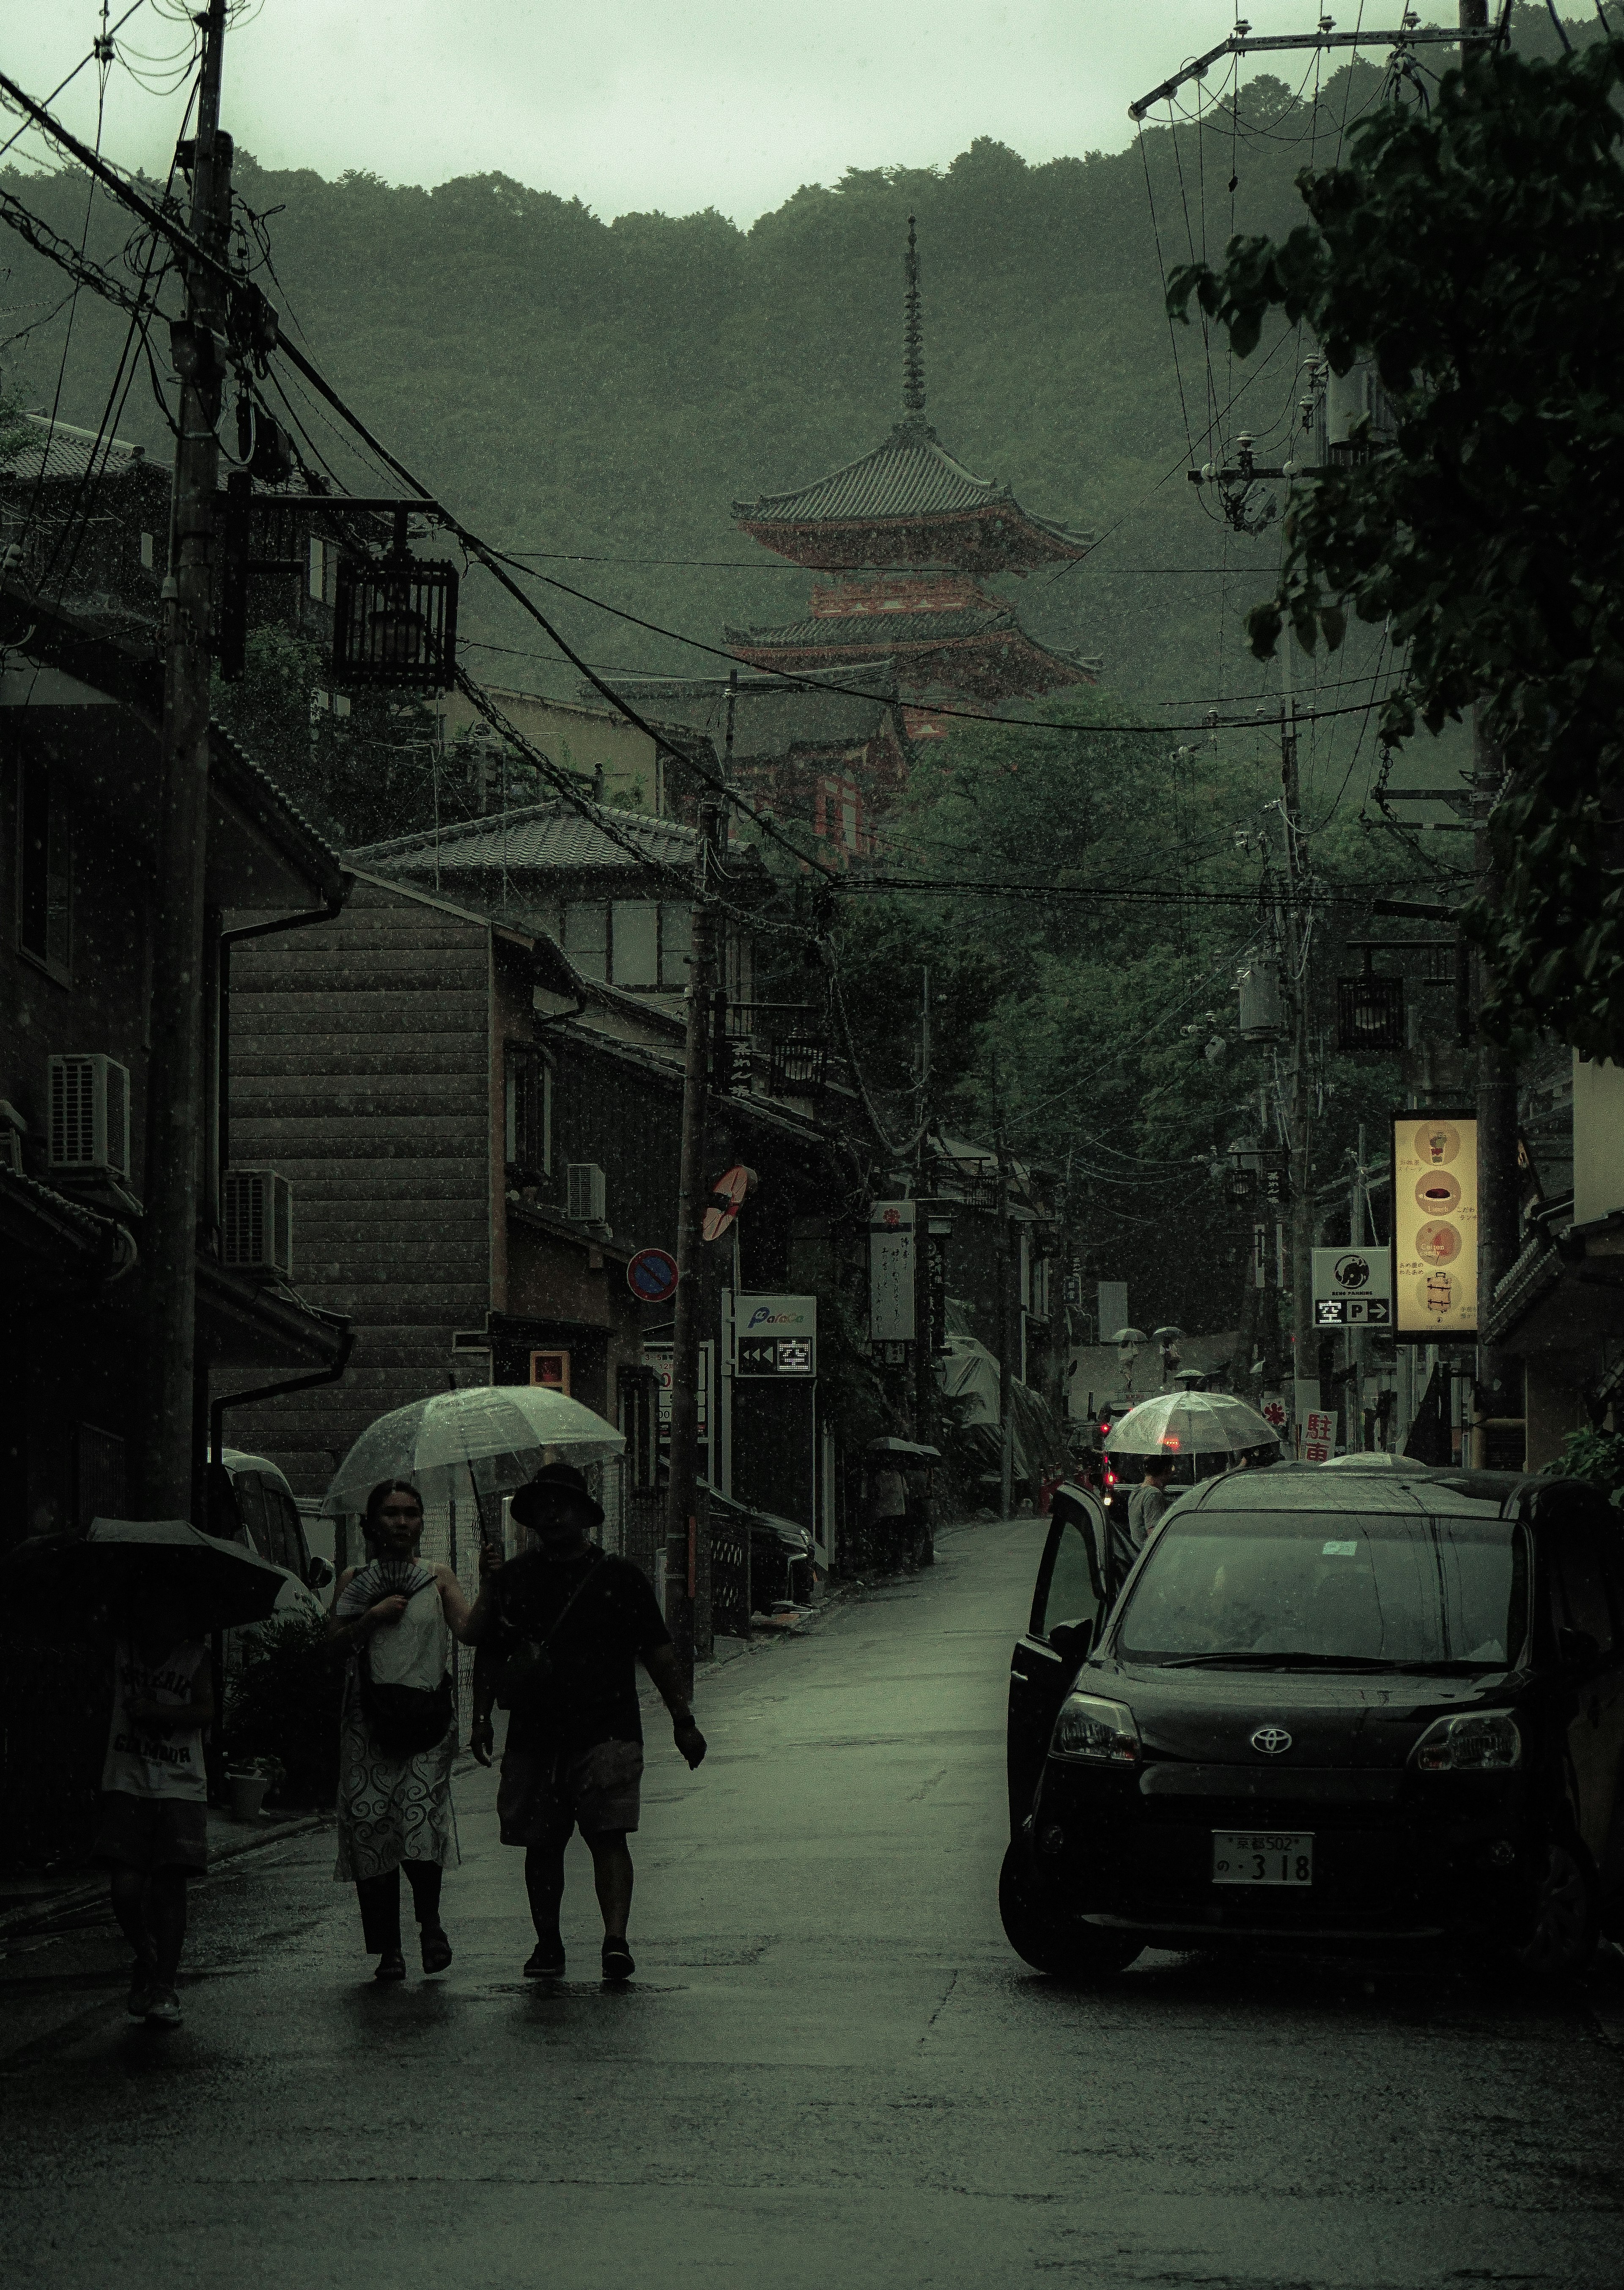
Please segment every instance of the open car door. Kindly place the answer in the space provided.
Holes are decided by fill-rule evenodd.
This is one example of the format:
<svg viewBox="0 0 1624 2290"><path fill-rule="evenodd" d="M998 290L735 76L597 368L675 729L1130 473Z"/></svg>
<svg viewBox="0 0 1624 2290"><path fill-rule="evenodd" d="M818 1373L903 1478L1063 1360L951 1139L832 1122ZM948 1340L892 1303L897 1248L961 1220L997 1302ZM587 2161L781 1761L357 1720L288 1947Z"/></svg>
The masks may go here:
<svg viewBox="0 0 1624 2290"><path fill-rule="evenodd" d="M1087 1490L1064 1483L1052 1496L1050 1530L1038 1571L1028 1629L1015 1645L1012 1661L1007 1737L1007 1759L1012 1832L1017 1832L1029 1812L1060 1705L1098 1632L1106 1601L1107 1520L1100 1501Z"/></svg>

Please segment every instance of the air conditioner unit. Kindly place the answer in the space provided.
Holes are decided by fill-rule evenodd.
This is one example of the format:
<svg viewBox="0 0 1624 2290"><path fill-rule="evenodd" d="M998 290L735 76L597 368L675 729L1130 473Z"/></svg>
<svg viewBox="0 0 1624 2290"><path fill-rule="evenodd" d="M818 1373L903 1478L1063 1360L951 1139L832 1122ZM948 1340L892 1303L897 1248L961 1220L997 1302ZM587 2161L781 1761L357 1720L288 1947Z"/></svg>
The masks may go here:
<svg viewBox="0 0 1624 2290"><path fill-rule="evenodd" d="M604 1173L601 1167L588 1164L568 1164L566 1167L567 1190L566 1215L572 1221L587 1224L603 1224L606 1220L606 1189Z"/></svg>
<svg viewBox="0 0 1624 2290"><path fill-rule="evenodd" d="M130 1169L130 1086L127 1069L104 1054L52 1054L49 1059L49 1164L52 1173L128 1177Z"/></svg>
<svg viewBox="0 0 1624 2290"><path fill-rule="evenodd" d="M221 1253L223 1264L231 1269L272 1272L291 1279L292 1269L292 1207L291 1189L286 1180L270 1168L244 1167L227 1171L221 1186Z"/></svg>

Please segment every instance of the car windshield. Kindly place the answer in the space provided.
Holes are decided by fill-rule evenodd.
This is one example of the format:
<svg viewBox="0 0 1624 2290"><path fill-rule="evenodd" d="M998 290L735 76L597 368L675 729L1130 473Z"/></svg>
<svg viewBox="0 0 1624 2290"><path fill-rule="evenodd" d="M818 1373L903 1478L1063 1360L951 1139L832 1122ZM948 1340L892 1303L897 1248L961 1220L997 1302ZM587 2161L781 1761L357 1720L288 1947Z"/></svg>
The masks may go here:
<svg viewBox="0 0 1624 2290"><path fill-rule="evenodd" d="M1206 1513L1174 1511L1168 1516L1132 1589L1116 1634L1116 1652L1124 1661L1249 1666L1505 1668L1516 1659L1525 1635L1527 1567L1524 1537L1513 1523L1498 1517L1411 1515Z"/></svg>

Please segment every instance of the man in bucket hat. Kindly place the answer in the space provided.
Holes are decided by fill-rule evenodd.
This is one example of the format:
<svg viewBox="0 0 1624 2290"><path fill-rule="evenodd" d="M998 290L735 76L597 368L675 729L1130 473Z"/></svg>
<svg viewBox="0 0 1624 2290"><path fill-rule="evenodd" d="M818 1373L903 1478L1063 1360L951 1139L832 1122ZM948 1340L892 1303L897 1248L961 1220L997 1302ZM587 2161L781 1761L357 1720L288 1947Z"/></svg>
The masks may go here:
<svg viewBox="0 0 1624 2290"><path fill-rule="evenodd" d="M500 1700L510 1714L497 1803L502 1843L525 1850L525 1880L538 1944L523 1969L530 1977L562 1977L565 1961L559 1925L565 1846L577 1825L592 1854L596 1894L604 1918L603 1971L605 1979L626 1979L636 1969L625 1937L634 1881L627 1836L637 1828L643 1750L636 1666L640 1659L672 1716L675 1742L692 1769L703 1759L707 1746L686 1699L670 1636L647 1579L630 1561L604 1553L589 1538L604 1517L580 1469L557 1462L546 1465L511 1500L512 1517L527 1532L528 1548L508 1564L492 1560L466 1635L476 1646L471 1748L481 1763L492 1762L493 1703Z"/></svg>

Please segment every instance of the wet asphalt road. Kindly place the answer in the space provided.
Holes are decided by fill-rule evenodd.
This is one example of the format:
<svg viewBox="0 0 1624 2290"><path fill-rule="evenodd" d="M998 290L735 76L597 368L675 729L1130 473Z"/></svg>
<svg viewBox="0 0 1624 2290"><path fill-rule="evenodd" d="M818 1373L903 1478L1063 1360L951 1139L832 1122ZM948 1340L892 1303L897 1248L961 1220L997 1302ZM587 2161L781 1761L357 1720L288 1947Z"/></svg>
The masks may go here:
<svg viewBox="0 0 1624 2290"><path fill-rule="evenodd" d="M955 1534L933 1572L846 1605L809 1638L739 1659L701 1688L711 1758L693 1777L653 1731L632 1933L639 1974L619 1993L595 1981L597 1929L584 1851L572 1846L564 1928L572 1976L554 1992L519 1980L528 1944L518 1857L497 1843L488 1775L457 1784L465 1863L445 1889L456 1965L441 1981L374 1990L349 1894L331 1882L332 1836L293 1838L220 1872L197 1892L183 2030L165 2036L123 2018L123 1948L106 1927L12 1945L0 1966L5 2271L31 2290L175 2290L175 2286L602 2290L633 2280L810 2290L1052 2281L1116 2286L1550 2285L1596 2290L1624 2285L1624 2059L1584 1998L1535 1998L1430 1974L1366 1980L1348 1967L1148 1957L1103 1992L1067 1992L1028 1974L1003 1943L993 1894L1004 1838L1002 1729L1008 1652L1027 1600L1040 1530L1028 1521Z"/></svg>

